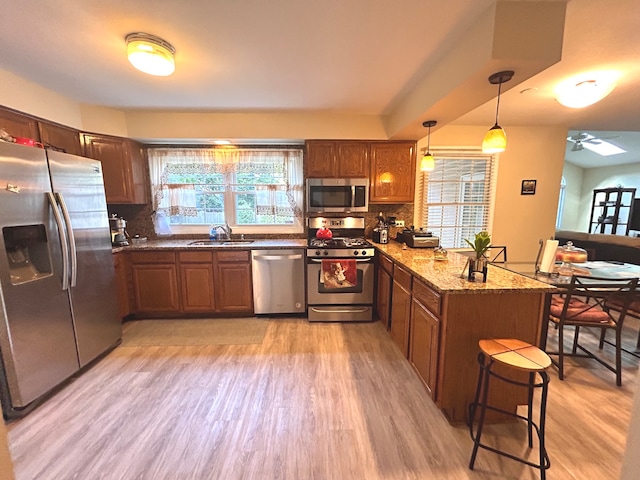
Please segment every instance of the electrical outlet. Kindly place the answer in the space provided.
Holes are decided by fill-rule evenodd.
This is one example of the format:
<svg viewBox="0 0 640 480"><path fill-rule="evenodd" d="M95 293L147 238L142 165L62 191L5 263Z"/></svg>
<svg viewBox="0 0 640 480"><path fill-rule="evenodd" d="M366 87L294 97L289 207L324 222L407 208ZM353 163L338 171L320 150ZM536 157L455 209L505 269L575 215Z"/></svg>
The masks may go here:
<svg viewBox="0 0 640 480"><path fill-rule="evenodd" d="M395 226L398 227L404 227L405 225L405 224L404 220L396 220L395 222Z"/></svg>

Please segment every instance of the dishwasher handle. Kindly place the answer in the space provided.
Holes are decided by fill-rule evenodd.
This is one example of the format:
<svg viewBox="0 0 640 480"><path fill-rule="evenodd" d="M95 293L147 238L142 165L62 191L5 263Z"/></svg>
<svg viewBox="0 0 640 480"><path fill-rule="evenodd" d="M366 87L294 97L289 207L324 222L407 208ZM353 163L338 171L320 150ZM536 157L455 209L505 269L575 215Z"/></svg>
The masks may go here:
<svg viewBox="0 0 640 480"><path fill-rule="evenodd" d="M277 261L278 260L294 260L303 258L302 254L290 254L288 255L257 255L253 256L254 260Z"/></svg>

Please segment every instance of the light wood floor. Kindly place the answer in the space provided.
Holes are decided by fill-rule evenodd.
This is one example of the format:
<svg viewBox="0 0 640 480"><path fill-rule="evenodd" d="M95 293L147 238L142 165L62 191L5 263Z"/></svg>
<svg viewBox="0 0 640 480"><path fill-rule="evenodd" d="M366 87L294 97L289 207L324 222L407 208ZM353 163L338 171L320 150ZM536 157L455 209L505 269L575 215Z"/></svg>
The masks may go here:
<svg viewBox="0 0 640 480"><path fill-rule="evenodd" d="M303 319L270 319L263 344L165 347L120 347L23 419L8 424L9 439L18 480L173 479L293 479L539 479L537 470L481 450L473 473L467 466L472 444L465 426L451 426L426 394L421 383L380 324L311 324ZM619 477L636 377L638 359L626 355L622 389L615 387L614 374L593 362L569 362L564 383L552 369L548 413L547 443L552 463L548 479L615 479ZM492 440L517 452L527 452L525 428L520 424L491 427ZM636 331L630 333L630 343L635 340Z"/></svg>

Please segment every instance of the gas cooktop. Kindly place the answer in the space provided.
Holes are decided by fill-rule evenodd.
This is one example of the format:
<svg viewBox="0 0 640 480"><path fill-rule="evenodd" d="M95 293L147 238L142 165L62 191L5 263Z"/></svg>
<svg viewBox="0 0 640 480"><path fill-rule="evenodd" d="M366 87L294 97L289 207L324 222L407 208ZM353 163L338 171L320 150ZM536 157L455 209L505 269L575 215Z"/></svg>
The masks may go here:
<svg viewBox="0 0 640 480"><path fill-rule="evenodd" d="M313 238L309 240L309 246L313 248L345 248L364 247L368 247L372 245L365 239L361 238L335 237L336 238L327 239Z"/></svg>

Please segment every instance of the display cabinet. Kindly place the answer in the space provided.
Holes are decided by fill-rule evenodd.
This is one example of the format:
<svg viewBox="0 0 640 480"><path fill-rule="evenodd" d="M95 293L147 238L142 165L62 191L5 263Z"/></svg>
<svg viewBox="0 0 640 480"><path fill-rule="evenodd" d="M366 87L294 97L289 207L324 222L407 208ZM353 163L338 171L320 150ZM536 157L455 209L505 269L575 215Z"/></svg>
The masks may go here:
<svg viewBox="0 0 640 480"><path fill-rule="evenodd" d="M629 220L632 218L634 201L636 190L635 188L629 188L618 187L612 188L594 189L589 228L588 232L593 233L623 235L628 235L630 228Z"/></svg>

